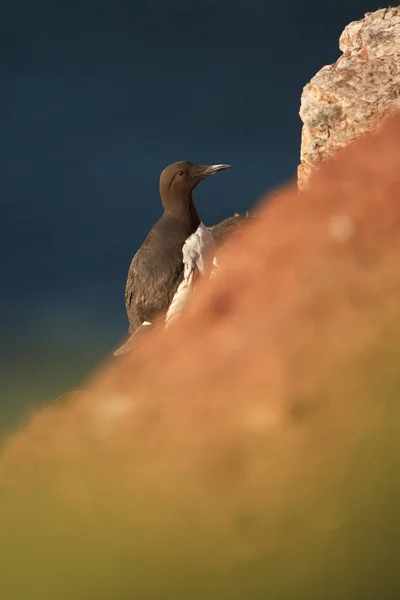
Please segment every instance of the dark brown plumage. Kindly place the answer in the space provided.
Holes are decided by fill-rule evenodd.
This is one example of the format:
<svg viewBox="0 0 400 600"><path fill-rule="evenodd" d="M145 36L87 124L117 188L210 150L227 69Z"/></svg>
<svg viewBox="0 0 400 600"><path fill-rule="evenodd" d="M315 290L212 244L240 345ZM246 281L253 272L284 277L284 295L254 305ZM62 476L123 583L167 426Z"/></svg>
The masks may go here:
<svg viewBox="0 0 400 600"><path fill-rule="evenodd" d="M201 222L193 198L193 191L200 181L229 166L220 164L211 166L197 165L184 160L165 168L160 177L160 194L164 210L164 214L151 229L143 244L134 256L129 269L125 292L125 301L129 322L129 332L131 336L145 322L153 323L164 316L183 277L183 261L182 248L188 237L195 232Z"/></svg>

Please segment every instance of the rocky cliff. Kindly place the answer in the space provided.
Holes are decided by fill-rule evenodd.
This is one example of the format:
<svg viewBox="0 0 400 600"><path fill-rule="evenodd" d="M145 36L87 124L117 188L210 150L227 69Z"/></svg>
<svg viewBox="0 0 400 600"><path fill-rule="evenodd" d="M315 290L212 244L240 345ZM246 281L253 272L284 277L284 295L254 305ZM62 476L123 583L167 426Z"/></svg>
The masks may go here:
<svg viewBox="0 0 400 600"><path fill-rule="evenodd" d="M365 15L364 19L349 24L340 36L339 45L342 54L334 64L322 68L305 87L302 94L300 114L303 124L301 147L301 163L298 169L298 185L303 190L311 174L321 163L338 149L345 146L358 137L375 128L385 114L400 106L400 7L379 10Z"/></svg>
<svg viewBox="0 0 400 600"><path fill-rule="evenodd" d="M258 216L232 234L229 220L222 228L230 237L220 251L220 272L213 280L201 282L186 313L168 330L156 327L137 350L103 366L81 392L43 409L4 443L0 463L0 580L4 600L115 600L134 599L215 600L369 600L400 598L398 513L400 504L399 379L400 332L400 115L393 116L374 132L366 133L395 102L396 66L390 62L397 8L369 15L361 24L348 26L348 57L343 56L337 82L326 97L310 92L310 105L302 97L305 114L316 115L303 136L330 131L310 155L300 171L303 178L318 166L299 202L297 186L277 192L259 206ZM371 40L363 25L376 23L378 13L385 28ZM377 61L370 75L380 90L367 86L367 61ZM357 95L356 63L362 67ZM350 63L348 87L341 77ZM363 132L361 139L337 151Z"/></svg>

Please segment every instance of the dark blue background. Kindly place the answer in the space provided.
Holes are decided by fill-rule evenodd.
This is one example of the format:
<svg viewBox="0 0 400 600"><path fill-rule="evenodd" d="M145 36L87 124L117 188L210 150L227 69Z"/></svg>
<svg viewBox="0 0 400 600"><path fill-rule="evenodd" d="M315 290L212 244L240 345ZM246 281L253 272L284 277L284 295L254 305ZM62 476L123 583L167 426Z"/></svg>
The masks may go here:
<svg viewBox="0 0 400 600"><path fill-rule="evenodd" d="M13 423L24 407L48 400L79 383L80 379L111 350L125 332L124 285L130 259L159 213L158 176L163 166L183 158L196 162L228 162L235 167L199 187L196 197L200 213L206 225L252 206L263 192L294 175L299 159L301 122L298 116L301 90L317 70L339 57L338 37L346 24L379 7L361 0L341 0L327 4L311 0L270 3L265 0L149 0L145 1L57 0L1 0L0 9L0 121L1 283L0 287L1 343L1 412L4 422Z"/></svg>

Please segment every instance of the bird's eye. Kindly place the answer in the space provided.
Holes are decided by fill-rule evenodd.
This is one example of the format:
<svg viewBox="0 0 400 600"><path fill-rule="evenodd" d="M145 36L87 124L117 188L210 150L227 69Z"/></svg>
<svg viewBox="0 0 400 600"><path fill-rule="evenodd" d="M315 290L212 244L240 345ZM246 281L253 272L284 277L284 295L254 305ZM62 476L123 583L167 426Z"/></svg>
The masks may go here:
<svg viewBox="0 0 400 600"><path fill-rule="evenodd" d="M185 175L184 174L184 171L180 170L179 172L178 170L178 175L181 176Z"/></svg>

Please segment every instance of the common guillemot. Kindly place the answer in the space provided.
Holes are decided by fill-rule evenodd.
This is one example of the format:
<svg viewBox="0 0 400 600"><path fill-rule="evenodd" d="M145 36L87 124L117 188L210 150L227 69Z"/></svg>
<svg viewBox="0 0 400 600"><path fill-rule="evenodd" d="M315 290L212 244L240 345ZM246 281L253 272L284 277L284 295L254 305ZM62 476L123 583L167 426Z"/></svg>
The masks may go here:
<svg viewBox="0 0 400 600"><path fill-rule="evenodd" d="M129 323L129 336L135 335L141 330L163 319L167 326L181 311L198 275L205 275L210 272L215 249L214 237L209 229L202 223L193 199L193 190L201 181L231 166L226 164L217 164L208 166L195 164L188 161L181 161L167 167L161 172L159 189L164 212L162 216L151 229L144 242L133 258L129 269L125 291L125 302ZM125 353L129 348L125 344L113 353L117 355Z"/></svg>

